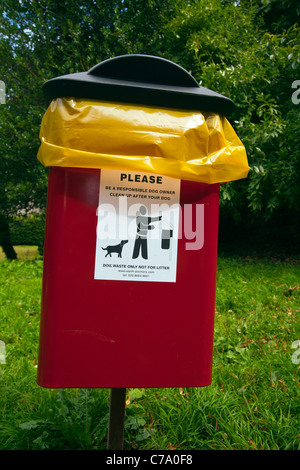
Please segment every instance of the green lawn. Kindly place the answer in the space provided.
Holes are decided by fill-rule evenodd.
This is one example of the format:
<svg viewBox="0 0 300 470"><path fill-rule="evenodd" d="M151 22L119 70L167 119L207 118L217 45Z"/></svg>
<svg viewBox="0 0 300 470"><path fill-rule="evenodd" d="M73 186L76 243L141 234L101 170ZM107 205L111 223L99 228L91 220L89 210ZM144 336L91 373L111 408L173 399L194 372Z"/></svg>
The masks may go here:
<svg viewBox="0 0 300 470"><path fill-rule="evenodd" d="M300 340L299 321L299 280L300 268L297 260L279 261L275 259L231 258L219 256L218 267L213 375L213 385L204 388L128 389L125 426L125 449L244 450L300 450L299 412L300 408L299 391L300 345L295 348L295 341ZM108 422L109 390L86 389L78 390L56 390L42 389L36 385L36 379L42 264L42 260L35 256L33 261L0 262L0 375L0 449L105 449Z"/></svg>
<svg viewBox="0 0 300 470"><path fill-rule="evenodd" d="M14 246L14 248L17 254L18 258L18 260L22 261L29 260L33 260L39 258L40 254L39 256L38 247L36 246L29 246L25 245L23 246ZM4 261L6 257L1 247L0 248L0 262Z"/></svg>

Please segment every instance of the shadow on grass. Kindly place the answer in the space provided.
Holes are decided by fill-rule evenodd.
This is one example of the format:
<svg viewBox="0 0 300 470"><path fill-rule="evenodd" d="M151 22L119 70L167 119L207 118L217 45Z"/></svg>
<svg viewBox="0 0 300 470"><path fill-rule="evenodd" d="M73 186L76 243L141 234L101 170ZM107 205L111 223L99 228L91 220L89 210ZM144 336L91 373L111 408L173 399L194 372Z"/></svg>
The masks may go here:
<svg viewBox="0 0 300 470"><path fill-rule="evenodd" d="M15 252L16 250L17 256L19 261L26 261L38 259L40 258L40 255L37 246L30 246L25 245L21 246L14 246ZM1 247L0 249L0 262L6 260L6 257Z"/></svg>

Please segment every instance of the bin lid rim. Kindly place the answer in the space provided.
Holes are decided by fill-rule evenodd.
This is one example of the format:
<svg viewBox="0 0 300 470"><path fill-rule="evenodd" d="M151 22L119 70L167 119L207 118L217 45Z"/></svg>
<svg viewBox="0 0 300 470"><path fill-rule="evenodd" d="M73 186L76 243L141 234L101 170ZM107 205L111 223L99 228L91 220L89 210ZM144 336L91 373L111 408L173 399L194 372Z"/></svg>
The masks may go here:
<svg viewBox="0 0 300 470"><path fill-rule="evenodd" d="M80 72L59 76L49 80L42 86L48 104L57 97L72 97L104 100L155 106L216 112L222 114L230 114L235 106L232 100L225 96L207 88L199 85L192 75L180 66L168 60L153 56L137 54L118 56L99 63L86 72ZM153 81L145 81L147 70L153 70ZM130 64L135 66L140 65L140 69L135 76L129 68ZM168 74L165 80L163 73Z"/></svg>

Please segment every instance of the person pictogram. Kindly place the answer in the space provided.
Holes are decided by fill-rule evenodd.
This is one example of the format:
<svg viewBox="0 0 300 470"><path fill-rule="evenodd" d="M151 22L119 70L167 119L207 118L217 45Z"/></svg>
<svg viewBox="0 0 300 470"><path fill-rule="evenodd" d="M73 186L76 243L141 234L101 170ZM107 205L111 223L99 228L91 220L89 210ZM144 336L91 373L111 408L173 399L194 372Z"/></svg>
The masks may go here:
<svg viewBox="0 0 300 470"><path fill-rule="evenodd" d="M147 239L148 231L155 228L151 223L161 220L162 216L150 217L146 215L147 211L146 206L140 206L140 208L136 215L137 234L136 236L132 258L135 259L141 254L142 258L148 259L148 250Z"/></svg>

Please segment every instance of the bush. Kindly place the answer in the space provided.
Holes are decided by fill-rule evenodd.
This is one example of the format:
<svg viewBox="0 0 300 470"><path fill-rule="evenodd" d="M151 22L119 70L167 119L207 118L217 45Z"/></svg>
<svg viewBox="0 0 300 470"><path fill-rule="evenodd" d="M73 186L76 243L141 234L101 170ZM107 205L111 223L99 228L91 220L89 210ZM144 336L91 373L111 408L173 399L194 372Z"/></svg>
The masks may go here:
<svg viewBox="0 0 300 470"><path fill-rule="evenodd" d="M35 214L19 216L15 216L10 219L10 232L13 245L31 245L29 246L37 245L40 254L43 254L44 241L45 221L45 216L44 212L39 214Z"/></svg>

